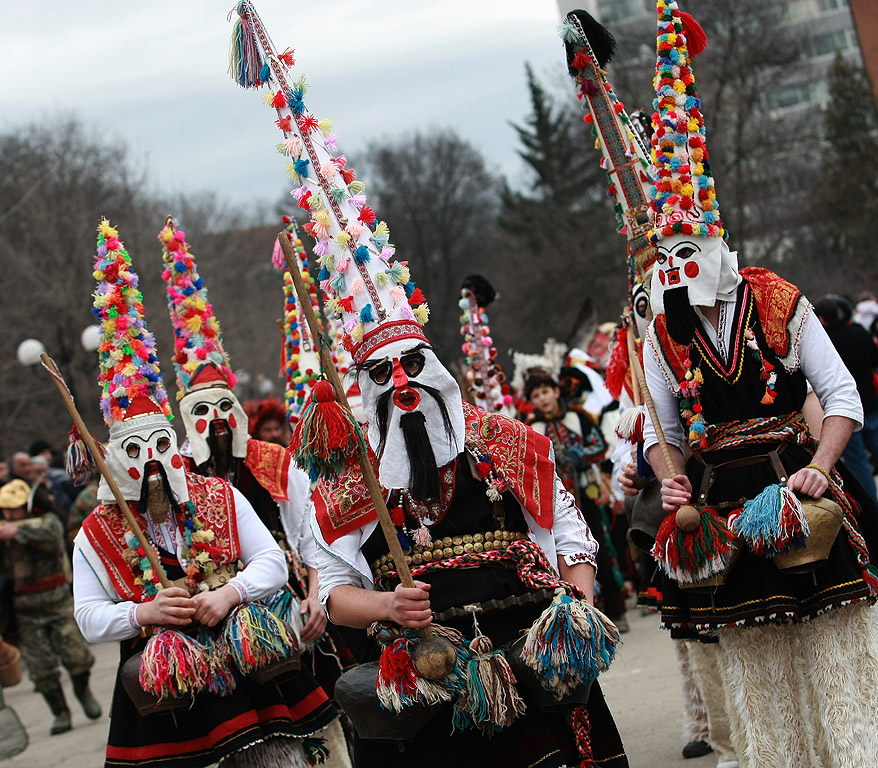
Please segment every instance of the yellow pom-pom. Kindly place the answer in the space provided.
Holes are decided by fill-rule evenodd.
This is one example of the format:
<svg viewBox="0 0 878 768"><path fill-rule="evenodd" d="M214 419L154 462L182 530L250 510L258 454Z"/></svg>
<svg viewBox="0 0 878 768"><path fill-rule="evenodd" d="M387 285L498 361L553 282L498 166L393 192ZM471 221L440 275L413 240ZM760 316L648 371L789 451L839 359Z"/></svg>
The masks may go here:
<svg viewBox="0 0 878 768"><path fill-rule="evenodd" d="M351 235L343 230L342 229L335 237L336 242L343 247L347 247L351 240Z"/></svg>
<svg viewBox="0 0 878 768"><path fill-rule="evenodd" d="M689 119L687 126L688 131L694 133L699 131L699 127L698 120L694 117Z"/></svg>
<svg viewBox="0 0 878 768"><path fill-rule="evenodd" d="M275 95L273 90L269 90L262 99L263 103L267 105L271 105Z"/></svg>
<svg viewBox="0 0 878 768"><path fill-rule="evenodd" d="M112 227L107 219L102 219L100 224L98 228L99 232L106 238L111 237L118 237L118 231Z"/></svg>
<svg viewBox="0 0 878 768"><path fill-rule="evenodd" d="M385 235L389 236L389 227L385 221L379 221L375 228L374 233L375 236L380 236Z"/></svg>
<svg viewBox="0 0 878 768"><path fill-rule="evenodd" d="M327 209L323 209L314 213L313 218L315 222L327 227L331 224L330 214Z"/></svg>
<svg viewBox="0 0 878 768"><path fill-rule="evenodd" d="M297 179L298 177L298 172L296 171L296 167L294 163L287 163L285 166L285 174L288 178Z"/></svg>
<svg viewBox="0 0 878 768"><path fill-rule="evenodd" d="M429 318L429 308L427 303L423 303L412 311L418 323L422 326L426 324Z"/></svg>
<svg viewBox="0 0 878 768"><path fill-rule="evenodd" d="M331 131L333 125L332 120L328 118L325 118L318 121L318 126L321 131L326 138Z"/></svg>
<svg viewBox="0 0 878 768"><path fill-rule="evenodd" d="M364 333L364 325L361 321L352 331L351 335L354 340L358 342L362 341Z"/></svg>
<svg viewBox="0 0 878 768"><path fill-rule="evenodd" d="M402 266L401 273L398 285L405 285L409 282L410 278L410 269L406 266Z"/></svg>

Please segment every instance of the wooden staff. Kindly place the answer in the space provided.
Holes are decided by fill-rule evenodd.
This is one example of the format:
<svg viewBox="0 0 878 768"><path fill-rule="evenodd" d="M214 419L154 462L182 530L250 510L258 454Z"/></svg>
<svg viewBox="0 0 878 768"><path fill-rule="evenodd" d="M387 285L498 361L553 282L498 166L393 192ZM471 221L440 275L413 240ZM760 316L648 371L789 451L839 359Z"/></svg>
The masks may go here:
<svg viewBox="0 0 878 768"><path fill-rule="evenodd" d="M283 232L277 236L284 254L287 266L296 289L300 305L300 314L305 316L313 338L317 345L322 369L335 390L338 401L346 410L350 409L340 377L331 358L328 344L320 327L299 269L287 234ZM414 582L384 500L382 490L366 453L364 445L360 442L357 452L357 456L361 470L401 583L405 587L415 587Z"/></svg>
<svg viewBox="0 0 878 768"><path fill-rule="evenodd" d="M125 518L158 578L162 588L170 588L172 585L159 561L153 548L149 543L120 490L99 448L78 411L61 373L52 359L45 352L40 355L43 364L49 372L60 395L100 473L109 486Z"/></svg>
<svg viewBox="0 0 878 768"><path fill-rule="evenodd" d="M674 464L671 453L655 408L654 402L649 391L634 343L633 335L630 331L627 335L631 370L636 386L640 389L655 430L659 446L670 478L674 477L679 474ZM689 532L693 531L699 527L701 519L700 514L693 506L688 504L680 506L675 514L676 525L684 531Z"/></svg>

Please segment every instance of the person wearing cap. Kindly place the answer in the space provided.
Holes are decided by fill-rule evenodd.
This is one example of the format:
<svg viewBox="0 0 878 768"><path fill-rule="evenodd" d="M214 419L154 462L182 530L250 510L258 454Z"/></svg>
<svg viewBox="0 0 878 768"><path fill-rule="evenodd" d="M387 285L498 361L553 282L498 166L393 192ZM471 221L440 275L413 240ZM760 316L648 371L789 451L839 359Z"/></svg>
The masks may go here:
<svg viewBox="0 0 878 768"><path fill-rule="evenodd" d="M623 632L627 631L624 584L614 548L611 542L604 512L601 508L600 476L599 465L607 451L607 444L592 415L583 408L563 397L558 379L566 374L563 368L559 377L544 368L532 368L526 371L523 392L524 396L534 407L534 415L526 421L529 426L552 439L558 473L566 489L576 498L577 504L598 544L597 565L601 574L600 587L600 600L605 612ZM573 377L576 370L572 369L566 373L569 378Z"/></svg>
<svg viewBox="0 0 878 768"><path fill-rule="evenodd" d="M105 461L118 489L172 585L165 589L138 541L106 476L102 477L96 492L100 505L86 517L77 536L73 556L75 617L85 637L94 642L119 642L120 666L114 690L105 766L147 768L204 768L217 765L303 765L309 736L336 718L336 710L306 669L289 681L265 686L232 668L230 657L212 653L232 611L273 595L285 582L288 572L283 554L244 496L224 480L186 473L170 421L172 415L152 336L147 329L137 275L117 232L105 218L99 225L94 274L98 282L94 305L102 327L100 358L101 410L110 432ZM177 669L176 684L195 692L190 705L176 711L142 715L121 681L124 663L146 648L152 627L186 632L194 655L202 655L208 669L200 674ZM290 647L274 624L265 624L261 636Z"/></svg>
<svg viewBox="0 0 878 768"><path fill-rule="evenodd" d="M89 720L101 717L101 708L88 686L94 658L76 624L73 614L73 600L69 592L64 530L61 520L51 511L34 516L29 508L31 501L31 488L22 479L16 479L0 487L0 507L4 521L0 525L0 540L3 544L4 572L11 575L14 586L14 610L20 636L19 647L36 690L43 695L54 717L50 730L52 736L72 729L71 714L60 682L59 661L70 674L75 695Z"/></svg>
<svg viewBox="0 0 878 768"><path fill-rule="evenodd" d="M707 631L719 639L718 665L731 721L732 741L741 764L750 766L867 765L878 755L878 735L872 724L878 705L878 649L873 608L878 589L873 562L878 509L856 484L844 482L845 468L837 463L850 434L862 424L863 414L855 384L805 297L797 288L763 267L738 268L736 255L727 245L706 147L704 119L690 63L703 32L680 12L675 1L657 0L658 26L653 151L656 178L651 197L651 236L660 251L651 287L654 318L648 329L644 353L645 374L670 454L671 472L651 421L644 430L646 452L661 486L665 518L653 553L663 568L662 622L676 636ZM835 503L832 519L842 524L816 563L814 549L826 531L809 500L823 497ZM801 409L810 383L825 412L819 445L810 437Z"/></svg>

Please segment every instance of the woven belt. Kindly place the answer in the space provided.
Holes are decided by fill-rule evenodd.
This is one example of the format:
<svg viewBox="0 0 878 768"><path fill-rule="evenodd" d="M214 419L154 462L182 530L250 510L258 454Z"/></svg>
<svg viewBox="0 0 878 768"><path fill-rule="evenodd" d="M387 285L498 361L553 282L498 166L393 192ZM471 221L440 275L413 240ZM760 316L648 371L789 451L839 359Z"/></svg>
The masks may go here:
<svg viewBox="0 0 878 768"><path fill-rule="evenodd" d="M24 595L47 591L67 583L67 576L62 572L52 575L39 578L25 585L16 584L14 590L14 595Z"/></svg>
<svg viewBox="0 0 878 768"><path fill-rule="evenodd" d="M705 467L699 492L695 503L699 505L705 505L708 494L719 472L726 470L736 469L767 462L771 464L780 482L785 482L788 475L779 458L779 454L786 449L787 445L783 443L776 448L766 453L732 460L718 464L710 464L704 461L699 452L693 451L693 456ZM722 502L711 505L716 510L735 509L741 507L748 498L742 497L738 500Z"/></svg>
<svg viewBox="0 0 878 768"><path fill-rule="evenodd" d="M526 533L497 530L497 531L442 538L435 540L425 548L414 544L405 554L406 564L417 565L451 558L459 555L492 551L505 551L512 542L528 538ZM389 552L371 563L372 573L376 576L397 571Z"/></svg>

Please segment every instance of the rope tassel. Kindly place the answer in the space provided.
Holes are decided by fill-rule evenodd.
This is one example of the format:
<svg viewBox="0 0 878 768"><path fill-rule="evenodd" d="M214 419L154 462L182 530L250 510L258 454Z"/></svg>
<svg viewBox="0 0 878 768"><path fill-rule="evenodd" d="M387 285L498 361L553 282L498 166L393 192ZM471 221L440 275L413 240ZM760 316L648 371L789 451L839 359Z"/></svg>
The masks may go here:
<svg viewBox="0 0 878 768"><path fill-rule="evenodd" d="M701 509L699 526L692 531L685 531L678 527L675 514L667 515L658 530L655 543L651 553L664 573L680 583L693 583L706 580L726 571L732 554L732 536L724 520L712 508Z"/></svg>
<svg viewBox="0 0 878 768"><path fill-rule="evenodd" d="M810 532L803 508L797 496L784 485L780 484L768 485L756 498L746 501L740 514L732 522L733 531L744 538L753 553L765 557L771 557L776 554L804 547Z"/></svg>
<svg viewBox="0 0 878 768"><path fill-rule="evenodd" d="M455 706L453 722L456 727L464 729L472 725L487 731L497 731L510 725L520 715L524 713L526 706L516 688L516 679L503 651L495 651L491 639L479 633L470 644L470 657L466 664L466 683Z"/></svg>
<svg viewBox="0 0 878 768"><path fill-rule="evenodd" d="M596 678L602 672L608 669L614 658L616 645L620 637L618 630L610 619L585 601L572 598L559 588L552 603L529 629L521 656L526 664L534 670L543 687L560 697L572 691L580 684Z"/></svg>
<svg viewBox="0 0 878 768"><path fill-rule="evenodd" d="M617 436L632 443L639 443L643 441L643 429L645 424L646 414L646 409L644 405L640 405L635 407L625 408L620 417L615 430Z"/></svg>

